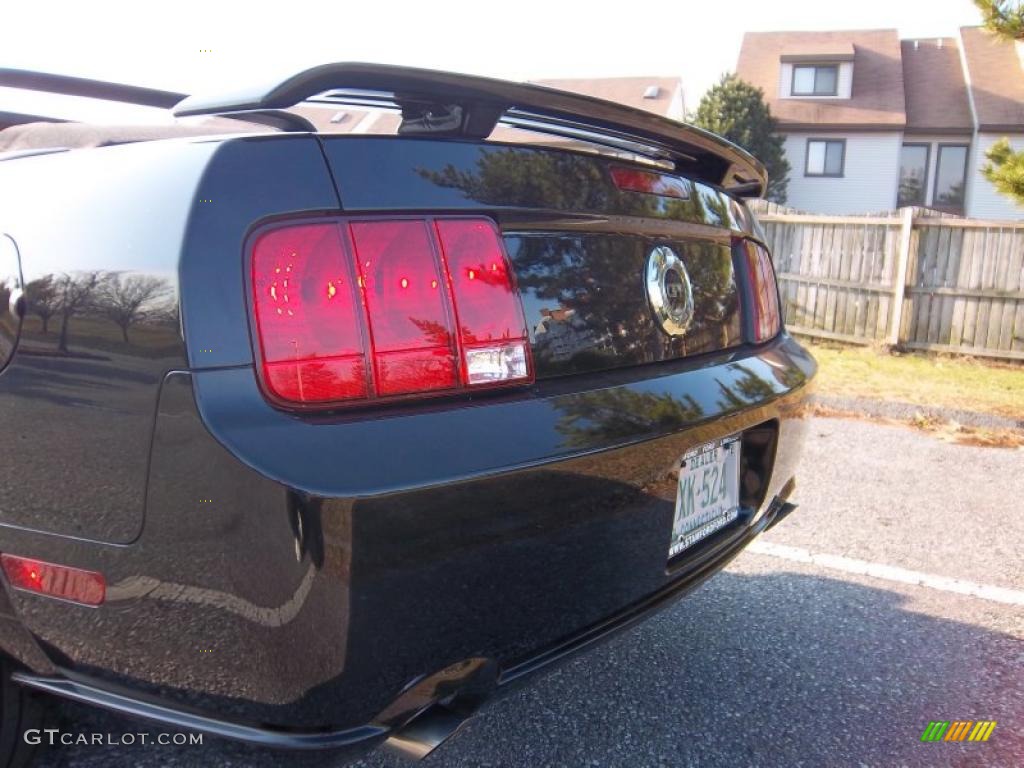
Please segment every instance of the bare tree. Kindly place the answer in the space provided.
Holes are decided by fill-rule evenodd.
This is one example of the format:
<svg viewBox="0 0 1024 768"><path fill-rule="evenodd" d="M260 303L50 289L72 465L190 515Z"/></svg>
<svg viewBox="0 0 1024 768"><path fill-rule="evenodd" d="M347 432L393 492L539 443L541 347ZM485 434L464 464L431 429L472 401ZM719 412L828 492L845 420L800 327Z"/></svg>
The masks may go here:
<svg viewBox="0 0 1024 768"><path fill-rule="evenodd" d="M156 321L177 329L180 325L180 319L179 306L176 298L172 292L163 303L153 311Z"/></svg>
<svg viewBox="0 0 1024 768"><path fill-rule="evenodd" d="M49 320L60 311L60 299L54 276L49 274L27 283L24 293L28 312L38 315L42 321L42 333L47 335Z"/></svg>
<svg viewBox="0 0 1024 768"><path fill-rule="evenodd" d="M157 318L163 309L162 305L171 291L166 279L148 275L129 275L125 276L120 273L110 273L103 278L97 287L94 304L97 311L107 317L119 326L125 343L129 342L128 329L133 325L150 317Z"/></svg>
<svg viewBox="0 0 1024 768"><path fill-rule="evenodd" d="M68 334L70 319L76 314L91 308L96 291L103 278L103 273L96 271L78 273L73 276L65 273L57 277L55 281L55 286L58 298L58 306L62 321L58 345L59 350L66 353L68 349Z"/></svg>

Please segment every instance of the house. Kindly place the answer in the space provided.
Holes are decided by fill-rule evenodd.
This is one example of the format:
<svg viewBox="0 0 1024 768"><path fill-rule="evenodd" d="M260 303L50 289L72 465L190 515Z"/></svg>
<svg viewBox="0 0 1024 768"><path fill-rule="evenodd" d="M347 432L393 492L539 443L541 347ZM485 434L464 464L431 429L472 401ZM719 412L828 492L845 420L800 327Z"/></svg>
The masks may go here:
<svg viewBox="0 0 1024 768"><path fill-rule="evenodd" d="M900 40L896 30L746 33L736 69L740 78L762 89L785 140L785 151L791 167L787 204L807 211L837 214L875 212L905 205L919 205L976 218L995 219L1024 219L1024 209L999 192L980 174L988 147L1005 135L1016 149L1024 149L1024 46L999 40L981 28L961 28L957 37L922 40Z"/></svg>
<svg viewBox="0 0 1024 768"><path fill-rule="evenodd" d="M543 353L543 357L553 362L568 360L582 350L594 348L594 330L578 317L575 309L559 308L555 309L541 308L541 318L534 328L534 335L538 349L538 354Z"/></svg>
<svg viewBox="0 0 1024 768"><path fill-rule="evenodd" d="M983 218L1024 218L1024 209L1015 207L976 171L985 161L985 152L1002 137L1008 137L1014 150L1024 150L1024 42L1018 40L1014 45L999 40L981 28L974 27L961 29L962 56L975 132L969 165L972 172L968 178L966 193L970 201L969 216Z"/></svg>
<svg viewBox="0 0 1024 768"><path fill-rule="evenodd" d="M534 81L535 84L616 102L635 108L651 112L683 122L685 113L684 93L681 78L675 77L641 76L637 77L595 78L583 79L550 79Z"/></svg>
<svg viewBox="0 0 1024 768"><path fill-rule="evenodd" d="M613 101L682 121L684 117L683 83L679 77L633 77L545 80L534 81L535 84ZM395 111L326 103L307 103L290 109L311 121L321 133L358 133L391 134L396 133L401 117ZM499 141L514 141L526 139L519 130L499 125L492 138ZM566 139L550 138L551 143L566 143Z"/></svg>

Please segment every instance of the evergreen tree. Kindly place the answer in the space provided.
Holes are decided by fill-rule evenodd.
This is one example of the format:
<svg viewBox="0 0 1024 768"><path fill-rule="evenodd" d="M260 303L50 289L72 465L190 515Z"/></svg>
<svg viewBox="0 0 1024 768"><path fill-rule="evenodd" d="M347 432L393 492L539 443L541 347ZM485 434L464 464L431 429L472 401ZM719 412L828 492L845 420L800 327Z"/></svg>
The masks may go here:
<svg viewBox="0 0 1024 768"><path fill-rule="evenodd" d="M984 26L992 32L1001 37L1008 40L1024 40L1024 3L1019 0L973 0L976 6L982 14Z"/></svg>
<svg viewBox="0 0 1024 768"><path fill-rule="evenodd" d="M1013 151L1007 138L1002 138L991 147L986 153L986 158L990 161L983 166L982 171L985 176L996 188L999 192L1010 197L1020 204L1024 205L1024 151L1018 152Z"/></svg>
<svg viewBox="0 0 1024 768"><path fill-rule="evenodd" d="M1003 138L991 147L986 153L987 162L981 170L986 179L994 185L998 191L1008 196L1020 205L1024 205L1024 151L1013 151L1007 138ZM982 14L985 27L996 36L1004 40L1007 45L1012 45L1014 41L1024 41L1024 2L1020 0L973 0Z"/></svg>
<svg viewBox="0 0 1024 768"><path fill-rule="evenodd" d="M704 95L692 120L695 125L722 136L745 149L759 159L767 167L769 182L766 198L778 203L785 203L790 165L785 157L782 137L775 133L776 123L765 100L763 91L741 80L734 74L727 74Z"/></svg>

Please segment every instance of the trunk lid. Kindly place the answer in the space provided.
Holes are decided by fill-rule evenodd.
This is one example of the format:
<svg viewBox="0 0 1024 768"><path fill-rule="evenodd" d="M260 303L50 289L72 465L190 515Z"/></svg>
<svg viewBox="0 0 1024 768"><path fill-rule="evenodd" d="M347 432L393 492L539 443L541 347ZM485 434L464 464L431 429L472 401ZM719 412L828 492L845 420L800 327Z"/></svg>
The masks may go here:
<svg viewBox="0 0 1024 768"><path fill-rule="evenodd" d="M744 341L741 297L752 295L744 274L750 270L736 238L752 234L750 219L739 199L764 192L767 181L763 165L742 149L717 136L652 113L603 100L539 86L450 73L359 63L341 63L312 68L266 87L220 95L188 97L174 108L177 116L220 114L237 118L271 120L297 131L316 131L347 217L484 215L498 223L518 283L538 379L664 361L729 349Z"/></svg>
<svg viewBox="0 0 1024 768"><path fill-rule="evenodd" d="M726 349L742 343L740 285L734 264L732 241L743 223L739 202L707 184L676 175L678 198L620 189L610 172L625 165L621 160L558 148L381 136L326 136L322 140L344 210L351 215L413 212L486 214L498 222L515 272L539 379L668 360ZM664 295L657 277L649 274L655 250L679 259L692 294L692 313L683 333L668 333L651 305ZM681 284L668 299L685 303Z"/></svg>

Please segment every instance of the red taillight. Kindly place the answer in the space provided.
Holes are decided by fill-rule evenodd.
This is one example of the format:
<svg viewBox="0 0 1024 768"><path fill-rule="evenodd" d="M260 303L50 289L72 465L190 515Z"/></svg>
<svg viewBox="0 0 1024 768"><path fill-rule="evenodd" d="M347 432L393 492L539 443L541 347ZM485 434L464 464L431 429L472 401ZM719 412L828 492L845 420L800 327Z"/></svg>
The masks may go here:
<svg viewBox="0 0 1024 768"><path fill-rule="evenodd" d="M449 278L458 320L460 348L463 352L463 383L470 386L526 380L530 378L528 342L524 316L497 228L488 220L437 220L436 225Z"/></svg>
<svg viewBox="0 0 1024 768"><path fill-rule="evenodd" d="M105 580L102 574L94 572L16 556L4 553L0 557L0 563L7 578L11 585L17 588L93 606L101 604L105 598Z"/></svg>
<svg viewBox="0 0 1024 768"><path fill-rule="evenodd" d="M456 367L446 293L426 222L422 220L354 222L350 227L368 314L377 394L387 395L448 389L456 385Z"/></svg>
<svg viewBox="0 0 1024 768"><path fill-rule="evenodd" d="M319 223L285 227L272 230L260 236L254 244L252 273L255 311L265 384L280 399L303 403L314 403L365 397L368 391L358 298L350 262L346 255L338 228L335 224Z"/></svg>
<svg viewBox="0 0 1024 768"><path fill-rule="evenodd" d="M252 259L254 307L263 382L271 395L285 402L314 405L357 399L436 392L489 384L520 383L533 379L525 321L499 231L490 220L474 218L437 219L406 218L282 225L255 238Z"/></svg>
<svg viewBox="0 0 1024 768"><path fill-rule="evenodd" d="M753 325L754 342L761 342L769 340L778 334L781 328L781 321L778 290L769 252L764 247L750 241L743 241L742 245L751 289L751 310Z"/></svg>
<svg viewBox="0 0 1024 768"><path fill-rule="evenodd" d="M657 172L618 166L613 166L609 169L613 180L618 188L625 191L632 191L686 200L689 199L689 186L681 178Z"/></svg>

